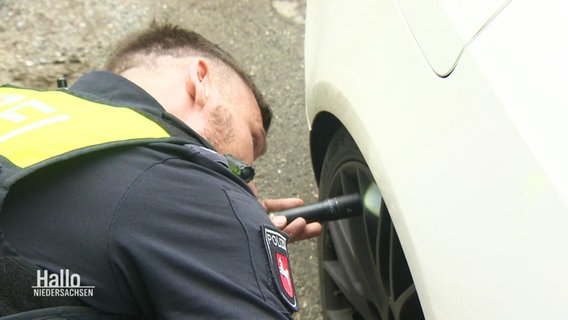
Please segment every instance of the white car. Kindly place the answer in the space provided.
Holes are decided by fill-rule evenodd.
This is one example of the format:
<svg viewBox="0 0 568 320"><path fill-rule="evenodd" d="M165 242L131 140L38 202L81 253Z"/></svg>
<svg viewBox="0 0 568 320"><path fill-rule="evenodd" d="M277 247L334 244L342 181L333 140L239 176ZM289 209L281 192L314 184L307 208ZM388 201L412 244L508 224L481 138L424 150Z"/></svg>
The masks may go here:
<svg viewBox="0 0 568 320"><path fill-rule="evenodd" d="M356 0L307 0L305 66L307 116L310 126L311 154L321 199L356 192L366 196L364 215L326 224L320 243L321 302L326 319L447 319L451 320L568 319L568 2L561 0Z"/></svg>

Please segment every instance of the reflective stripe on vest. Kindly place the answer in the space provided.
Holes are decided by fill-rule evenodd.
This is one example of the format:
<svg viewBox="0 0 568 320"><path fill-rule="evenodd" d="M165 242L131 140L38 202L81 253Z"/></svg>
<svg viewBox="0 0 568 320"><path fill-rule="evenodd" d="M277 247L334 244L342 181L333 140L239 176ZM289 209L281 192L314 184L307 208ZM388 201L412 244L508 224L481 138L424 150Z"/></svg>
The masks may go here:
<svg viewBox="0 0 568 320"><path fill-rule="evenodd" d="M130 108L110 106L82 99L64 91L45 91L8 87L0 87L0 154L18 167L25 168L46 160L71 151L112 142L145 139L165 138L170 136L160 125Z"/></svg>

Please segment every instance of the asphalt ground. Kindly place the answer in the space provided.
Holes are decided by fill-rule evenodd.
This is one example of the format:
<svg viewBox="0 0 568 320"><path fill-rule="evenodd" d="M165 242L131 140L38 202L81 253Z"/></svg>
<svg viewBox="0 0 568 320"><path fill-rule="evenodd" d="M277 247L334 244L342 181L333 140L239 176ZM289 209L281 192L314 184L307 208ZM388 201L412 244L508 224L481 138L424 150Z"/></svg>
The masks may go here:
<svg viewBox="0 0 568 320"><path fill-rule="evenodd" d="M117 39L146 26L153 20L172 23L199 32L228 51L248 70L273 107L275 115L268 139L268 152L256 162L256 183L262 198L301 197L309 204L317 201L317 188L312 171L309 156L308 127L304 109L304 88L303 53L305 0L270 1L266 0L191 0L161 1L109 0L61 1L42 0L34 1L0 0L0 82L36 88L55 88L56 78L65 74L70 84L84 72L102 68L106 56ZM316 245L313 239L290 244L293 273L301 311L295 315L296 319L321 319L319 301Z"/></svg>

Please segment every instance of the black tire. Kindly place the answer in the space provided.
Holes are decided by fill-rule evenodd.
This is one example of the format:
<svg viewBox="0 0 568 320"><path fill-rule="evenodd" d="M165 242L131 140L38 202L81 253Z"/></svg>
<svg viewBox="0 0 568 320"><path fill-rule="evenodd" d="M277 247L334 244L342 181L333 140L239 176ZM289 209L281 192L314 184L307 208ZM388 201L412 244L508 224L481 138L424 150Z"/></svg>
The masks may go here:
<svg viewBox="0 0 568 320"><path fill-rule="evenodd" d="M348 219L326 223L318 243L321 298L324 319L360 319L411 320L424 319L422 310L409 268L386 206L377 188L371 173L362 155L351 136L342 128L334 136L324 158L320 186L320 200L336 196L358 192L362 195L373 186L376 200L375 211L365 207L363 215Z"/></svg>

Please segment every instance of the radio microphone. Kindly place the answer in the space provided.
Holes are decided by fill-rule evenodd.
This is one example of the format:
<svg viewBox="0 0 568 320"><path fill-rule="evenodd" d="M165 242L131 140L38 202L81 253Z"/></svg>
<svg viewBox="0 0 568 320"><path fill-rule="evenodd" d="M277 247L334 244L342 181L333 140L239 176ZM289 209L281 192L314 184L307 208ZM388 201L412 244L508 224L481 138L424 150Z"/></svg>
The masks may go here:
<svg viewBox="0 0 568 320"><path fill-rule="evenodd" d="M299 217L303 218L308 222L322 222L354 217L362 214L363 210L361 196L356 193L331 198L314 204L283 210L278 212L274 212L269 215L273 216L281 215L287 218L288 223Z"/></svg>

